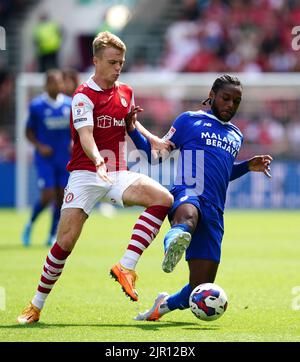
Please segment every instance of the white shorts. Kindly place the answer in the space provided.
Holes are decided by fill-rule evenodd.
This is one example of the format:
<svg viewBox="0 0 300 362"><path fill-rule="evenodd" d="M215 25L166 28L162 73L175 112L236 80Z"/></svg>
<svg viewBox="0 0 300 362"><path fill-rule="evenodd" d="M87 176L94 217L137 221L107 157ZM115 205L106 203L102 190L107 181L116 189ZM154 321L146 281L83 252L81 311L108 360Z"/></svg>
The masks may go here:
<svg viewBox="0 0 300 362"><path fill-rule="evenodd" d="M68 183L65 189L64 199L62 209L69 208L78 208L83 209L86 214L89 215L97 202L101 200L107 202L124 207L122 197L125 190L138 179L144 175L129 171L108 172L108 177L115 183L112 185L107 183L100 178L97 173L84 170L71 171L68 181Z"/></svg>

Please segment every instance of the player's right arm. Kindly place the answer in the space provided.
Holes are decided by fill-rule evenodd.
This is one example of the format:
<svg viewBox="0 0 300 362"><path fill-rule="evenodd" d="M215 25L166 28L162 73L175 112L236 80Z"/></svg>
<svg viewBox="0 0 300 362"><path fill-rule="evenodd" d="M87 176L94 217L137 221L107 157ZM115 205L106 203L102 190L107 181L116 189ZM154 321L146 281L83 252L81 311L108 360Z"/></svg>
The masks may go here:
<svg viewBox="0 0 300 362"><path fill-rule="evenodd" d="M107 171L106 166L104 160L99 151L94 138L93 133L94 124L93 115L93 110L94 106L92 101L84 94L78 92L74 97L72 101L72 113L73 123L74 127L78 133L80 141L81 146L83 150L87 156L95 165L98 176L103 180L108 183L112 183L107 175Z"/></svg>
<svg viewBox="0 0 300 362"><path fill-rule="evenodd" d="M93 134L93 126L85 126L77 130L79 131L78 132L81 145L86 155L92 160L95 165L98 176L106 182L111 183L112 183L108 176L107 175L107 171L106 166L104 160L99 151L94 139Z"/></svg>

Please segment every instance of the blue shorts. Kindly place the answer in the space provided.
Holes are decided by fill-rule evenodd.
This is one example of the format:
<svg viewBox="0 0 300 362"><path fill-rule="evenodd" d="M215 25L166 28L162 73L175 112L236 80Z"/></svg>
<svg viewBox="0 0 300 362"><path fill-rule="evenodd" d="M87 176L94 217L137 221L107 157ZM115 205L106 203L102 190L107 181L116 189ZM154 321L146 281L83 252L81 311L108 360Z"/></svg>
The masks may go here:
<svg viewBox="0 0 300 362"><path fill-rule="evenodd" d="M186 251L186 260L197 259L202 259L211 260L219 263L221 256L221 247L224 231L224 227L223 212L207 200L199 196L190 196L186 195L185 190L178 190L174 189L170 192L174 195L174 203L169 213L169 219L171 219L176 209L183 204L192 204L198 209L199 215L199 221L192 237L191 242Z"/></svg>
<svg viewBox="0 0 300 362"><path fill-rule="evenodd" d="M42 189L59 187L64 188L67 184L69 173L66 169L66 165L54 165L53 163L49 162L39 162L36 164L38 179L38 186Z"/></svg>

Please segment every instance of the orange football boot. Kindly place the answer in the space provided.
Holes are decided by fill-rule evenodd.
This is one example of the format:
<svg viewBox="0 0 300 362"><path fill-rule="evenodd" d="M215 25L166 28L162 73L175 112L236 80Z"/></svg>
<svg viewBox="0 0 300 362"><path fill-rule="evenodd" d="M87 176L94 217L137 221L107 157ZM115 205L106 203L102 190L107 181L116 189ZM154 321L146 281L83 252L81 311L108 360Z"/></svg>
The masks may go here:
<svg viewBox="0 0 300 362"><path fill-rule="evenodd" d="M159 320L162 316L170 311L167 305L166 301L169 296L167 292L161 292L163 293L159 293L151 309L139 314L134 318L135 320L144 321L155 321Z"/></svg>
<svg viewBox="0 0 300 362"><path fill-rule="evenodd" d="M110 275L118 282L119 282L122 287L123 290L128 297L133 301L138 301L138 294L135 288L135 283L138 277L134 270L130 270L123 267L122 267L120 263L117 263L112 267L110 271Z"/></svg>
<svg viewBox="0 0 300 362"><path fill-rule="evenodd" d="M39 321L40 315L41 310L35 306L30 302L29 306L23 310L22 314L19 317L18 315L17 322L20 324L30 324L35 323Z"/></svg>

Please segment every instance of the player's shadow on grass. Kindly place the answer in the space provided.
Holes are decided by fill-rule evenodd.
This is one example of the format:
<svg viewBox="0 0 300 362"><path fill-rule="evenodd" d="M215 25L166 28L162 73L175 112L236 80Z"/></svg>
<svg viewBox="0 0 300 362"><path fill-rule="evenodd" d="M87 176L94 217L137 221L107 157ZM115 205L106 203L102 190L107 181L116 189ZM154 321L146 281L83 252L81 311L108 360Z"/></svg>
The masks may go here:
<svg viewBox="0 0 300 362"><path fill-rule="evenodd" d="M164 328L180 327L186 330L201 330L205 331L210 330L217 330L220 328L217 326L205 326L197 323L187 322L183 322L165 321L163 322L160 321L156 322L138 322L135 324L111 324L101 323L79 324L73 323L65 324L67 323L55 324L39 322L38 324L26 325L20 325L16 324L4 326L0 326L0 330L3 329L22 329L26 328L43 329L51 329L52 327L56 328L81 327L88 327L105 328L109 327L114 328L134 328L141 329L145 331L155 331Z"/></svg>

